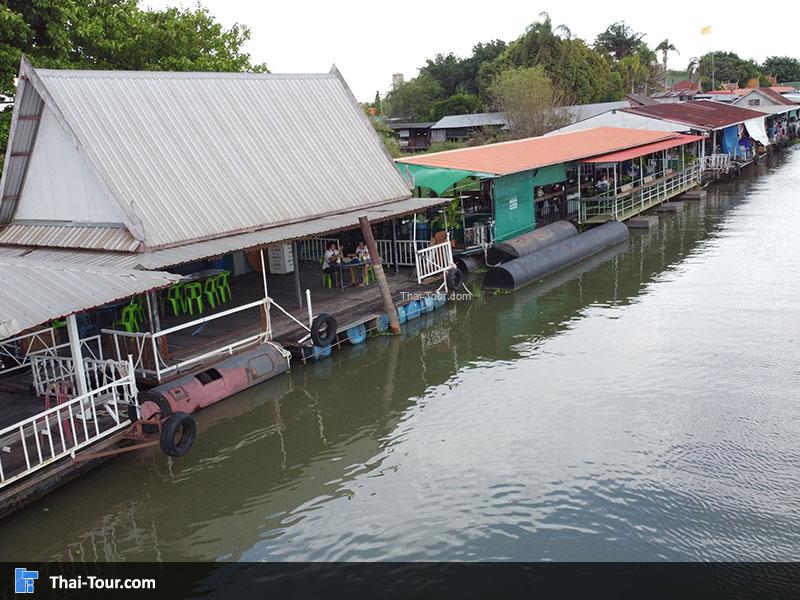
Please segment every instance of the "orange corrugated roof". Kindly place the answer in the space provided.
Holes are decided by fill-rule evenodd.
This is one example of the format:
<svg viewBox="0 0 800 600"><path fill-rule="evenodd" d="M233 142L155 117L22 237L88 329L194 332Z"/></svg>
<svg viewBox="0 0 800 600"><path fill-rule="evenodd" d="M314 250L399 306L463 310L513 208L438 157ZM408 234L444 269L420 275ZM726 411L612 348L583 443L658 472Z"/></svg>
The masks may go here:
<svg viewBox="0 0 800 600"><path fill-rule="evenodd" d="M604 127L544 137L537 137L423 155L402 159L397 162L434 167L456 169L502 175L573 161L673 138L677 135L671 132Z"/></svg>
<svg viewBox="0 0 800 600"><path fill-rule="evenodd" d="M644 145L629 149L596 156L580 161L586 163L596 163L619 162L646 155L655 152L672 148L693 142L706 139L702 136L679 134L675 138Z"/></svg>

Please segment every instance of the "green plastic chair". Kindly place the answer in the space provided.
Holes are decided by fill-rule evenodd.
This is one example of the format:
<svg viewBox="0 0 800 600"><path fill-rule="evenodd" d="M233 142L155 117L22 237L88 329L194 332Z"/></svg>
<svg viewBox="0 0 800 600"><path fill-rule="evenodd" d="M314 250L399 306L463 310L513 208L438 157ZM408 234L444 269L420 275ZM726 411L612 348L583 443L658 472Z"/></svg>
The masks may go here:
<svg viewBox="0 0 800 600"><path fill-rule="evenodd" d="M130 299L129 305L133 310L134 317L137 323L137 329L139 324L143 323L145 319L145 315L141 299L142 298L137 296Z"/></svg>
<svg viewBox="0 0 800 600"><path fill-rule="evenodd" d="M368 266L367 264L366 274L366 278L364 282L365 286L369 285L376 280L374 272L373 267L370 263Z"/></svg>
<svg viewBox="0 0 800 600"><path fill-rule="evenodd" d="M201 283L197 282L193 282L184 285L183 290L183 294L185 302L185 306L190 315L194 315L194 307L197 306L198 312L200 314L204 313L203 292L203 288Z"/></svg>
<svg viewBox="0 0 800 600"><path fill-rule="evenodd" d="M216 276L216 288L219 300L223 303L226 303L232 299L232 294L230 286L230 271L225 270Z"/></svg>
<svg viewBox="0 0 800 600"><path fill-rule="evenodd" d="M184 304L183 291L183 284L178 283L169 287L167 296L172 308L174 316L178 316L179 312L183 314L186 309Z"/></svg>
<svg viewBox="0 0 800 600"><path fill-rule="evenodd" d="M206 279L203 285L203 294L210 305L212 309L216 309L217 304L219 300L219 292L217 280L217 276L211 276Z"/></svg>
<svg viewBox="0 0 800 600"><path fill-rule="evenodd" d="M129 304L123 308L120 320L116 321L112 324L112 328L117 329L122 329L130 333L139 333L139 324L136 313L136 307Z"/></svg>

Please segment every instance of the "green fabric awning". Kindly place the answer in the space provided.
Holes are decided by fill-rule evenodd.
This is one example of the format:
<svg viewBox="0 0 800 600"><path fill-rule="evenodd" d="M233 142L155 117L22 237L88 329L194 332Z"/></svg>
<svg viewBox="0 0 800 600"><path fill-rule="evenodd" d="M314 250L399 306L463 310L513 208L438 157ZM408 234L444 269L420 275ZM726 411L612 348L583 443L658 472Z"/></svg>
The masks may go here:
<svg viewBox="0 0 800 600"><path fill-rule="evenodd" d="M437 194L441 194L454 184L466 178L473 176L485 176L485 174L471 171L431 167L397 162L396 166L399 172L406 177L409 173L413 178L415 187L422 187L429 188Z"/></svg>

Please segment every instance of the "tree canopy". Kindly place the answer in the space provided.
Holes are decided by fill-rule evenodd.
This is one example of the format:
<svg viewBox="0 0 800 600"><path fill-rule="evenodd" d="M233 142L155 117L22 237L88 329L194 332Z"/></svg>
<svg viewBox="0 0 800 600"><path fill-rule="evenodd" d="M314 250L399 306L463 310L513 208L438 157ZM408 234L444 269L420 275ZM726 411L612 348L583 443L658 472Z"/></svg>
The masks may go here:
<svg viewBox="0 0 800 600"><path fill-rule="evenodd" d="M800 81L800 61L796 58L785 56L771 56L766 59L762 65L762 72L766 75L775 76L778 82L796 82Z"/></svg>

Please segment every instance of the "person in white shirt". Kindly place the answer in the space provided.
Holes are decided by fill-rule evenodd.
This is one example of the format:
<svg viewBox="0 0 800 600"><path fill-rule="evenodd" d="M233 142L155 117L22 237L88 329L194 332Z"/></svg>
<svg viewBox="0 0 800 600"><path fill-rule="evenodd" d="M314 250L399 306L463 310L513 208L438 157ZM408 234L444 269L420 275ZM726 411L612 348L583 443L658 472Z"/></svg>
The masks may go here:
<svg viewBox="0 0 800 600"><path fill-rule="evenodd" d="M362 239L357 246L355 252L357 260L364 262L369 262L370 258L368 249L364 241ZM363 282L367 282L368 265L364 264L362 268L363 272ZM350 270L353 277L353 283L359 285L359 287L363 287L364 283L358 284L356 281L355 270Z"/></svg>
<svg viewBox="0 0 800 600"><path fill-rule="evenodd" d="M338 269L334 268L335 264L339 262L340 254L336 242L330 242L325 252L324 252L322 269L324 273L334 276L333 277L336 283Z"/></svg>

